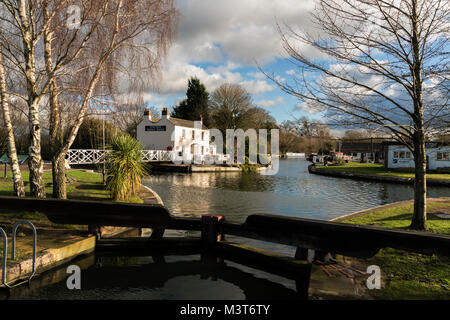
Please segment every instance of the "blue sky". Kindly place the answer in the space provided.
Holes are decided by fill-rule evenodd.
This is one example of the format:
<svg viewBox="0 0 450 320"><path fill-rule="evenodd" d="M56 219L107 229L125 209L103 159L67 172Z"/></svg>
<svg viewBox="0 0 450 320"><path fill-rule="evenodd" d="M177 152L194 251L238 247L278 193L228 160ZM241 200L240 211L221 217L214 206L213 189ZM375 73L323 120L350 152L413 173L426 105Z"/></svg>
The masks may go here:
<svg viewBox="0 0 450 320"><path fill-rule="evenodd" d="M299 108L298 100L284 93L258 70L257 63L270 73L274 73L282 79L290 77L295 70L285 57L276 27L277 20L301 28L309 28L308 11L313 8L313 0L247 0L243 1L233 0L216 0L212 1L196 0L177 0L177 6L181 13L178 33L163 67L162 78L157 90L147 93L144 97L147 103L160 109L164 106L171 107L184 98L189 77L196 76L204 83L210 93L223 83L241 84L251 94L255 105L265 108L278 122L309 114Z"/></svg>

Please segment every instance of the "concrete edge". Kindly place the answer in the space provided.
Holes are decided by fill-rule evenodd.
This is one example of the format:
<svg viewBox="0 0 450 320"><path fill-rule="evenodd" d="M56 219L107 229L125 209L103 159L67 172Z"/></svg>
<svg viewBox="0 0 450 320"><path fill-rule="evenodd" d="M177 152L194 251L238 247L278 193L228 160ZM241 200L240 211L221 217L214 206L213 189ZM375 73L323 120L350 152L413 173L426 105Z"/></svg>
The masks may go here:
<svg viewBox="0 0 450 320"><path fill-rule="evenodd" d="M79 256L94 251L96 243L96 240L94 235L62 247L46 249L38 253L36 257L36 273L43 272L74 259ZM19 280L23 278L27 278L32 272L32 257L20 262L7 265L7 271L6 278L8 283Z"/></svg>
<svg viewBox="0 0 450 320"><path fill-rule="evenodd" d="M144 185L141 182L141 188L145 189L149 192L153 194L156 199L158 204L160 205L164 205L164 204L161 198L154 190L149 187Z"/></svg>

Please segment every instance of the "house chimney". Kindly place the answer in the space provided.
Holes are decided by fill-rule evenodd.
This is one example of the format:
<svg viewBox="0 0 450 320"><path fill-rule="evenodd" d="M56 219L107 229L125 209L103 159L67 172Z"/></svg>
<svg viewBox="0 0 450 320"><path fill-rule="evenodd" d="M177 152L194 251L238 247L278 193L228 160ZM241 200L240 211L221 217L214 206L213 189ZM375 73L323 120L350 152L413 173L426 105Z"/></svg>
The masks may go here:
<svg viewBox="0 0 450 320"><path fill-rule="evenodd" d="M204 116L200 115L200 122L203 123L203 117Z"/></svg>
<svg viewBox="0 0 450 320"><path fill-rule="evenodd" d="M166 116L164 117L167 119L170 117L169 112L167 107L164 107L162 110L162 117Z"/></svg>
<svg viewBox="0 0 450 320"><path fill-rule="evenodd" d="M152 120L151 115L151 111L150 109L146 109L144 112L144 117L148 117L148 121L149 120L151 121Z"/></svg>

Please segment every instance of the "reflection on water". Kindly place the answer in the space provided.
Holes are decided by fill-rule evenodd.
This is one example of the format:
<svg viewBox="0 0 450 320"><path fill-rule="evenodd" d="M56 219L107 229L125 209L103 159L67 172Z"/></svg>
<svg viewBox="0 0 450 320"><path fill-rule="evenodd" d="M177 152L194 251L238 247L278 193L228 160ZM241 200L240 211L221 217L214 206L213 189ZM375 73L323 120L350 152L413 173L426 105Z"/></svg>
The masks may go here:
<svg viewBox="0 0 450 320"><path fill-rule="evenodd" d="M165 204L174 215L197 216L204 214L225 215L230 222L242 222L247 215L257 213L267 213L327 220L346 214L380 205L413 198L413 185L361 181L335 178L309 174L307 168L309 162L298 159L281 160L278 174L270 176L253 173L227 172L219 173L195 173L191 174L175 173L154 173L144 180L144 184L155 190L161 197ZM430 187L428 197L435 197L449 196L450 188Z"/></svg>
<svg viewBox="0 0 450 320"><path fill-rule="evenodd" d="M195 255L181 256L105 257L97 256L95 262L82 271L81 284L81 290L68 290L66 284L66 276L32 291L25 286L12 291L9 299L16 300L24 299L77 300L87 299L91 300L114 299L135 300L139 299L152 300L205 300L216 299L220 300L269 299L305 299L307 295L307 288L298 294L296 281L271 274L235 263L216 256ZM53 271L49 274L54 278L57 271Z"/></svg>

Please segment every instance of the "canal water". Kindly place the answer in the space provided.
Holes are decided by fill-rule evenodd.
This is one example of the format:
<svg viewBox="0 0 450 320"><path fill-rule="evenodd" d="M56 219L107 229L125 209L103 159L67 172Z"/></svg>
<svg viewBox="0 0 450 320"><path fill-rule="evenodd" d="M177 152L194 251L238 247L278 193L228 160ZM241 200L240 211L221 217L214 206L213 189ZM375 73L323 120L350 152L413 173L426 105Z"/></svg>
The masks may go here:
<svg viewBox="0 0 450 320"><path fill-rule="evenodd" d="M93 254L78 259L56 269L47 272L32 279L29 286L25 285L11 289L9 293L0 290L0 299L19 300L168 300L276 300L305 299L307 295L307 288L299 289L297 281L268 273L224 259L219 256L205 256L201 254L164 256L103 256L99 254ZM69 276L66 271L69 265L77 265L81 267L80 289L68 289L67 282Z"/></svg>
<svg viewBox="0 0 450 320"><path fill-rule="evenodd" d="M265 213L324 220L329 220L343 215L377 206L394 202L413 199L413 185L362 181L322 176L307 173L309 162L301 159L280 160L279 172L275 175L262 175L258 173L225 172L221 173L153 173L142 182L158 193L172 214L179 216L199 217L203 214L224 215L229 222L243 222L248 214ZM450 195L450 188L440 187L428 187L428 197L441 197Z"/></svg>

